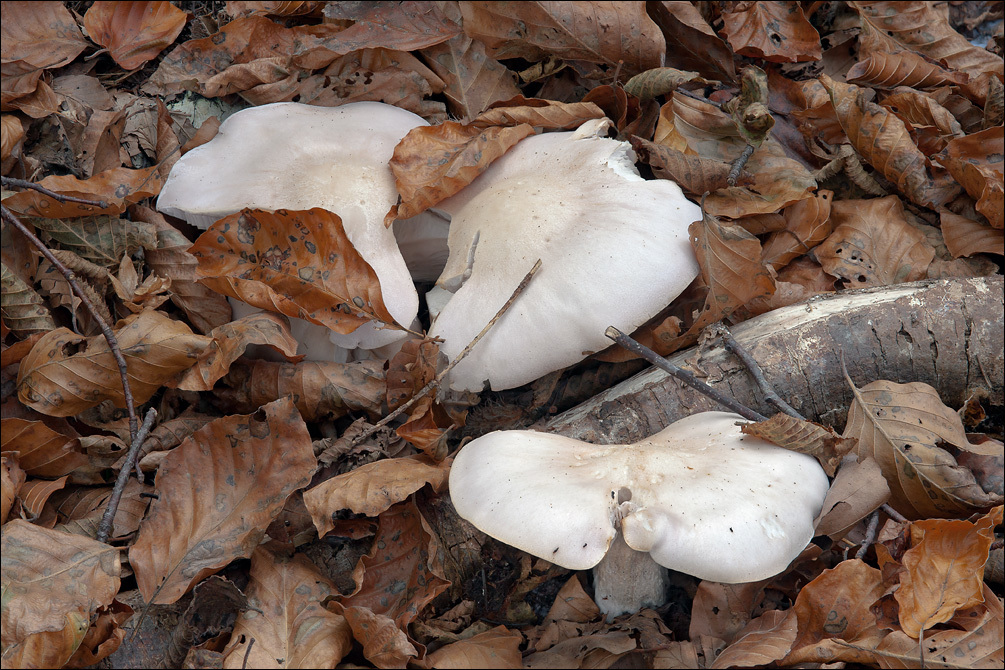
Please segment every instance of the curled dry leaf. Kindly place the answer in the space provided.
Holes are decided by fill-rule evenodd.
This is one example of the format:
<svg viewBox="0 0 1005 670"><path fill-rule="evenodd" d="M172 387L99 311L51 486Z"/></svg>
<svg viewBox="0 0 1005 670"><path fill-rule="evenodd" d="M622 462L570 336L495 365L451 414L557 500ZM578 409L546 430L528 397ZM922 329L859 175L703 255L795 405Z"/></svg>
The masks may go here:
<svg viewBox="0 0 1005 670"><path fill-rule="evenodd" d="M845 78L848 83L864 85L879 89L891 89L902 86L918 89L928 89L946 85L960 85L968 82L969 76L964 72L949 71L936 62L911 51L878 52L859 62L846 73Z"/></svg>
<svg viewBox="0 0 1005 670"><path fill-rule="evenodd" d="M97 1L84 14L84 26L91 40L105 48L117 64L125 70L134 70L155 57L176 39L186 24L187 13L166 2L115 2Z"/></svg>
<svg viewBox="0 0 1005 670"><path fill-rule="evenodd" d="M249 608L237 620L228 646L224 653L223 668L274 667L293 668L334 668L352 647L352 634L345 618L324 608L321 602L338 592L333 583L321 574L303 553L288 557L275 552L263 545L255 549L251 559L250 582L246 590Z"/></svg>
<svg viewBox="0 0 1005 670"><path fill-rule="evenodd" d="M72 14L63 4L54 2L41 4L29 2L9 2L4 5L4 20L0 29L2 36L2 59L5 64L11 61L21 60L37 68L58 68L68 64L90 45L82 35Z"/></svg>
<svg viewBox="0 0 1005 670"><path fill-rule="evenodd" d="M42 422L13 417L0 420L1 431L0 448L4 454L10 456L16 452L19 467L31 475L37 477L55 478L69 473L88 462L81 450L79 440L75 435L60 433Z"/></svg>
<svg viewBox="0 0 1005 670"><path fill-rule="evenodd" d="M261 360L243 360L232 364L224 380L232 389L218 389L218 398L240 412L249 412L266 403L291 395L295 398L297 409L305 420L316 421L343 416L350 412L364 412L371 416L380 416L383 404L385 387L383 360L374 360L345 363L323 362L277 363Z"/></svg>
<svg viewBox="0 0 1005 670"><path fill-rule="evenodd" d="M724 668L764 666L782 659L788 653L797 634L797 618L789 613L778 610L771 610L745 624L736 636L736 640L722 651L708 667L713 669ZM685 664L679 667L697 667Z"/></svg>
<svg viewBox="0 0 1005 670"><path fill-rule="evenodd" d="M994 228L1001 229L1005 226L1005 196L1003 196L1003 181L1005 175L1005 133L1001 125L963 137L958 137L949 143L939 160L977 202L976 210L985 216Z"/></svg>
<svg viewBox="0 0 1005 670"><path fill-rule="evenodd" d="M62 489L66 484L69 476L64 476L54 480L31 479L25 482L19 492L20 505L23 518L37 518L42 515L46 504L51 496ZM38 524L48 528L53 526L49 523L43 523ZM66 529L60 529L69 532L74 532Z"/></svg>
<svg viewBox="0 0 1005 670"><path fill-rule="evenodd" d="M2 494L0 494L0 524L6 523L7 519L22 486L25 482L26 478L25 472L19 466L16 457L1 456L0 461L0 478L2 478Z"/></svg>
<svg viewBox="0 0 1005 670"><path fill-rule="evenodd" d="M155 486L158 495L128 555L136 575L138 587L146 602L164 604L176 602L192 585L239 557L249 557L260 542L270 521L279 513L290 493L306 485L316 464L309 434L291 399L287 398L263 406L255 414L224 417L206 425L168 454L158 470Z"/></svg>
<svg viewBox="0 0 1005 670"><path fill-rule="evenodd" d="M490 2L466 2L461 4L464 31L469 36L487 45L496 59L521 58L531 61L542 60L550 55L566 60L580 60L615 67L622 61L625 72L633 74L662 65L665 43L662 34L646 13L645 2L494 3Z"/></svg>
<svg viewBox="0 0 1005 670"><path fill-rule="evenodd" d="M685 83L694 83L708 85L719 82L709 81L700 76L697 72L685 71L670 67L658 67L640 73L632 77L624 86L624 92L633 95L643 101L670 93Z"/></svg>
<svg viewBox="0 0 1005 670"><path fill-rule="evenodd" d="M728 187L727 178L731 169L730 163L723 161L686 154L680 151L633 136L630 141L640 160L650 165L655 175L661 178L673 180L681 186L683 190L697 196ZM740 186L753 184L753 176L744 169L736 183Z"/></svg>
<svg viewBox="0 0 1005 670"><path fill-rule="evenodd" d="M54 492L47 502L39 517L39 523L57 523L57 528L68 532L96 538L98 528L112 492L112 487L85 488L79 487ZM134 478L129 480L122 494L114 518L109 540L120 540L130 535L136 531L146 511L149 499L143 495L153 493L153 487L143 483Z"/></svg>
<svg viewBox="0 0 1005 670"><path fill-rule="evenodd" d="M993 228L977 221L944 210L940 212L941 228L947 249L955 258L971 256L976 253L988 253L1000 255L1005 255L1005 230Z"/></svg>
<svg viewBox="0 0 1005 670"><path fill-rule="evenodd" d="M815 255L826 272L844 279L851 288L892 285L926 278L929 265L935 256L935 248L928 243L924 234L909 224L905 217L903 205L897 196L867 200L845 200L834 203L831 209L831 222L835 230L816 250Z"/></svg>
<svg viewBox="0 0 1005 670"><path fill-rule="evenodd" d="M797 620L798 632L790 651L781 664L785 666L803 663L829 663L843 661L870 665L872 659L870 652L884 636L870 608L884 592L880 571L857 559L843 561L834 568L827 570L800 590L791 611Z"/></svg>
<svg viewBox="0 0 1005 670"><path fill-rule="evenodd" d="M813 197L801 200L785 208L783 214L785 221L785 230L774 232L762 245L762 261L776 270L780 270L793 260L809 251L825 240L833 231L833 223L830 216L833 192L828 190L819 190Z"/></svg>
<svg viewBox="0 0 1005 670"><path fill-rule="evenodd" d="M125 403L119 370L106 340L100 335L85 339L65 328L60 328L42 337L21 362L17 384L19 400L28 406L49 416L70 416L109 400L121 408ZM114 333L126 362L134 403L145 403L169 378L193 365L201 352L210 342L209 338L195 334L182 322L173 320L160 312L148 310L122 320L116 326Z"/></svg>
<svg viewBox="0 0 1005 670"><path fill-rule="evenodd" d="M674 63L683 68L696 70L706 76L731 82L735 80L734 58L731 49L716 33L693 4L686 1L667 1L646 5L650 15L662 31L667 44L666 62Z"/></svg>
<svg viewBox="0 0 1005 670"><path fill-rule="evenodd" d="M122 626L133 614L133 608L114 599L109 606L99 608L94 619L77 650L64 667L69 668L85 668L90 667L109 656L117 650L125 639L126 631Z"/></svg>
<svg viewBox="0 0 1005 670"><path fill-rule="evenodd" d="M116 215L124 212L128 205L158 194L163 183L156 167L135 170L120 167L104 171L83 181L71 175L47 177L38 182L40 186L63 195L103 202L109 206L104 208L76 203L60 203L48 196L32 190L25 190L4 199L3 204L18 214L57 219L105 214Z"/></svg>
<svg viewBox="0 0 1005 670"><path fill-rule="evenodd" d="M886 381L875 381L858 390L850 381L854 397L850 407L844 436L858 438L857 452L860 460L871 457L879 464L891 488L891 505L905 516L919 518L965 515L1001 504L1001 496L986 493L976 482L972 473L959 465L943 443L962 451L985 451L969 443L959 416L941 402L935 389L923 383L898 384Z"/></svg>
<svg viewBox="0 0 1005 670"><path fill-rule="evenodd" d="M443 668L493 668L518 670L523 667L520 647L523 642L523 636L517 631L508 629L504 626L500 625L489 630L441 647L426 657L430 667Z"/></svg>
<svg viewBox="0 0 1005 670"><path fill-rule="evenodd" d="M827 535L837 542L856 524L882 505L889 499L890 491L888 484L875 460L869 457L861 461L856 459L845 459L841 465L829 489L815 524L817 535Z"/></svg>
<svg viewBox="0 0 1005 670"><path fill-rule="evenodd" d="M994 535L993 528L1002 523L1003 509L1001 505L974 523L964 520L930 519L913 522L911 526L911 548L906 551L901 560L905 570L900 574L900 587L893 594L899 605L899 620L902 630L913 638L937 624L950 621L958 610L972 607L983 602L983 571Z"/></svg>
<svg viewBox="0 0 1005 670"><path fill-rule="evenodd" d="M56 328L55 321L40 295L5 263L0 263L0 289L2 289L3 300L0 312L4 323L17 337L27 337L52 331Z"/></svg>
<svg viewBox="0 0 1005 670"><path fill-rule="evenodd" d="M189 250L198 260L200 281L214 290L259 308L306 320L347 335L372 319L393 325L394 320L384 304L377 275L350 242L337 215L319 208L303 211L246 209L219 220L200 236Z"/></svg>
<svg viewBox="0 0 1005 670"><path fill-rule="evenodd" d="M231 365L251 346L258 345L280 353L294 363L300 360L296 353L298 344L289 331L289 322L283 316L268 312L258 312L218 327L208 335L213 339L200 355L195 365L188 369L180 380L170 385L183 390L198 391L211 391L216 382L228 373Z"/></svg>
<svg viewBox="0 0 1005 670"><path fill-rule="evenodd" d="M723 12L722 19L724 23L722 31L737 54L766 60L772 62L797 62L819 60L822 54L819 35L806 18L798 2L760 2L744 3L741 11Z"/></svg>
<svg viewBox="0 0 1005 670"><path fill-rule="evenodd" d="M909 129L915 133L919 148L927 157L940 151L955 137L962 137L964 133L959 123L953 115L932 98L911 89L900 87L882 101L883 106L889 109L908 125Z"/></svg>
<svg viewBox="0 0 1005 670"><path fill-rule="evenodd" d="M385 459L369 463L327 480L304 493L304 502L313 519L319 535L323 536L334 528L332 515L346 508L355 513L375 517L429 483L436 492L442 491L446 484L452 458L437 463L421 455L401 458Z"/></svg>
<svg viewBox="0 0 1005 670"><path fill-rule="evenodd" d="M841 459L855 447L854 439L840 437L832 429L814 422L795 418L779 412L765 421L744 424L740 427L742 433L756 436L787 449L812 456L817 459L829 477L834 477Z"/></svg>
<svg viewBox="0 0 1005 670"><path fill-rule="evenodd" d="M4 525L2 537L3 564L1 577L3 590L2 629L4 664L13 667L60 667L69 659L80 644L89 626L91 615L100 607L111 603L120 586L120 563L117 549L89 538L48 529L17 519Z"/></svg>
<svg viewBox="0 0 1005 670"><path fill-rule="evenodd" d="M952 199L959 191L959 187L943 175L931 175L926 168L926 158L914 143L903 122L888 110L867 99L866 90L853 85L842 84L823 74L821 81L830 95L839 122L854 148L862 157L915 203L925 206L940 206Z"/></svg>

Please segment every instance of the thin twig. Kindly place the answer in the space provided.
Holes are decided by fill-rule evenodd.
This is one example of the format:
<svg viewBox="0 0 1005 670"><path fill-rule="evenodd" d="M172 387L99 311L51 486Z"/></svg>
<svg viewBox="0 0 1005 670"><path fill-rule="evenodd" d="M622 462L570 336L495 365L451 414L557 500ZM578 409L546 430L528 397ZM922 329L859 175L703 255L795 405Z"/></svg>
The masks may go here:
<svg viewBox="0 0 1005 670"><path fill-rule="evenodd" d="M133 468L136 464L137 456L140 448L150 431L157 416L157 409L150 407L127 453L125 462L119 473L98 528L96 539L100 542L106 542L112 529L113 521L123 493Z"/></svg>
<svg viewBox="0 0 1005 670"><path fill-rule="evenodd" d="M861 560L864 558L870 546L876 541L879 525L879 514L877 509L870 515L866 530L865 535L860 547L856 553L855 558Z"/></svg>
<svg viewBox="0 0 1005 670"><path fill-rule="evenodd" d="M756 148L752 144L747 144L738 158L732 162L732 165L727 177L727 184L731 186L735 185L744 167Z"/></svg>
<svg viewBox="0 0 1005 670"><path fill-rule="evenodd" d="M782 399L767 380L757 362L735 338L724 323L719 323L718 328L727 350L735 355L742 361L764 395L767 402L773 405L780 411L788 415L801 420L806 420L803 416Z"/></svg>
<svg viewBox="0 0 1005 670"><path fill-rule="evenodd" d="M468 345L430 382L408 400L361 434L352 441L352 446L359 444L406 411L410 407L440 384L447 374L462 360L467 356L474 347L492 327L508 310L517 298L524 290L541 266L541 262L539 258L532 268L524 277L504 304Z"/></svg>
<svg viewBox="0 0 1005 670"><path fill-rule="evenodd" d="M118 367L123 388L124 400L129 417L130 435L131 442L135 442L138 429L138 422L133 398L128 378L128 369L124 356L113 332L76 280L74 273L55 257L34 233L30 230L5 206L0 205L0 213L3 219L19 230L64 277L74 292L98 324Z"/></svg>
<svg viewBox="0 0 1005 670"><path fill-rule="evenodd" d="M247 669L250 655L252 648L257 638L252 637L249 641L248 646L245 653L242 665L242 670Z"/></svg>
<svg viewBox="0 0 1005 670"><path fill-rule="evenodd" d="M108 204L104 201L97 201L69 196L57 193L39 185L29 181L10 177L2 177L3 185L29 189L51 197L61 202L68 202L80 204L97 206L102 209L107 208Z"/></svg>
<svg viewBox="0 0 1005 670"><path fill-rule="evenodd" d="M643 358L699 392L747 419L754 421L763 421L767 418L746 407L730 397L724 395L704 382L696 378L691 372L681 369L656 353L633 339L616 328L612 326L606 330L606 336L613 340L622 347Z"/></svg>
<svg viewBox="0 0 1005 670"><path fill-rule="evenodd" d="M890 518L899 523L904 523L909 521L907 518L894 509L888 504L883 504L880 508L883 512L887 514Z"/></svg>

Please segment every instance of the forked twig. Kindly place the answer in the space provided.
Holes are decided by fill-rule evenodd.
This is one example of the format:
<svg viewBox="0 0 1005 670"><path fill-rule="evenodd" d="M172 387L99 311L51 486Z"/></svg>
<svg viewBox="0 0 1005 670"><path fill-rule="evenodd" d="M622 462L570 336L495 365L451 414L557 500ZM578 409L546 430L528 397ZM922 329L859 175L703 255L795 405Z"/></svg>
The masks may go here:
<svg viewBox="0 0 1005 670"><path fill-rule="evenodd" d="M467 356L474 347L501 317L505 314L541 267L542 261L538 259L532 268L524 277L504 304L467 346L430 382L408 400L368 429L352 440L353 447L374 434L404 412L439 385L448 373L462 360Z"/></svg>
<svg viewBox="0 0 1005 670"><path fill-rule="evenodd" d="M131 444L127 454L125 462L118 475L110 497L98 528L96 539L100 542L107 542L112 529L113 522L121 497L129 479L131 473L136 464L138 454L142 445L150 431L158 413L152 406L148 411L143 422Z"/></svg>
<svg viewBox="0 0 1005 670"><path fill-rule="evenodd" d="M720 323L717 327L719 332L723 339L726 349L741 360L753 378L764 395L767 402L773 405L782 412L790 416L802 420L806 419L780 397L765 377L758 363L738 342L724 323Z"/></svg>

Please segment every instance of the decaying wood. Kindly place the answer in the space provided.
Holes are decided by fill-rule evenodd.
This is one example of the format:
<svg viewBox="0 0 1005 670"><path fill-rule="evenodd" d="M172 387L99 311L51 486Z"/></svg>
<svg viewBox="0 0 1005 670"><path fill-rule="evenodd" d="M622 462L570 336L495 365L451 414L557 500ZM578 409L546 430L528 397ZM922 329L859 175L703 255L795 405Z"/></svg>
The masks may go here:
<svg viewBox="0 0 1005 670"><path fill-rule="evenodd" d="M900 383L919 381L935 386L946 405L959 408L972 393L984 394L994 406L1003 405L1003 330L1003 276L925 281L875 289L856 290L821 297L759 316L732 328L733 335L761 365L770 384L801 414L842 430L852 395L840 372L842 353L852 380L860 386L881 378ZM631 443L652 434L675 421L696 412L718 408L699 392L683 387L659 369L650 368L548 422L547 430L595 443ZM741 362L715 342L678 353L669 360L763 414L774 413Z"/></svg>

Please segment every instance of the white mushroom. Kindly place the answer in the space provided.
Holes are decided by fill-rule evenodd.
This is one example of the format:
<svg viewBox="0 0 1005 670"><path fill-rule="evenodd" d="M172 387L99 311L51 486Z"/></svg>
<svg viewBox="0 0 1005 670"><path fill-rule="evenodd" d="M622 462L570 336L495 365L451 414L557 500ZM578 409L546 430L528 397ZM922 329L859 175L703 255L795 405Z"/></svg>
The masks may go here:
<svg viewBox="0 0 1005 670"><path fill-rule="evenodd" d="M652 437L629 445L594 445L558 435L528 431L498 431L468 443L454 460L449 477L450 495L458 514L491 537L572 570L595 568L596 601L608 618L665 602L662 566L712 581L735 583L762 580L783 571L813 537L813 523L826 495L829 481L816 459L741 433L737 423L745 421L738 414L705 412L680 420Z"/></svg>
<svg viewBox="0 0 1005 670"><path fill-rule="evenodd" d="M218 219L247 207L276 210L321 207L341 217L348 239L376 273L387 310L398 324L410 328L417 314L418 298L408 268L395 239L395 230L384 227L383 218L399 197L388 164L396 144L413 128L427 124L420 116L393 106L375 102L359 102L331 108L292 103L275 103L243 110L227 118L212 141L187 153L175 164L158 199L158 209L205 230ZM294 324L294 331L323 329L305 337L327 337L341 347L373 349L400 340L406 333L371 322L344 336L311 324ZM416 238L418 230L431 231L445 252L446 220L433 211L397 224L411 238ZM315 347L306 352L310 358L331 360L330 354Z"/></svg>
<svg viewBox="0 0 1005 670"><path fill-rule="evenodd" d="M688 238L688 225L701 218L699 207L686 199L677 185L667 180L645 181L637 172L630 144L601 137L609 125L607 119L587 122L575 132L548 133L524 139L460 192L437 206L451 216L448 262L428 300L432 313L442 306L431 327L429 335L443 338L442 351L453 360L502 306L539 257L543 267L516 302L479 343L450 373L449 384L455 391L482 391L486 380L494 391L515 387L572 364L609 345L604 331L611 325L630 333L677 297L699 272Z"/></svg>

